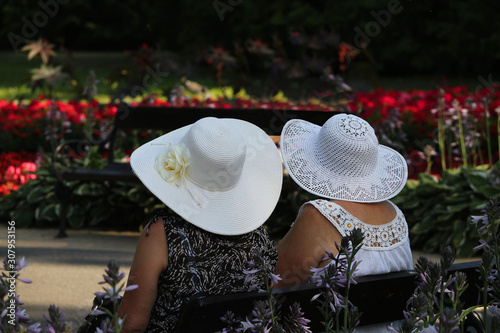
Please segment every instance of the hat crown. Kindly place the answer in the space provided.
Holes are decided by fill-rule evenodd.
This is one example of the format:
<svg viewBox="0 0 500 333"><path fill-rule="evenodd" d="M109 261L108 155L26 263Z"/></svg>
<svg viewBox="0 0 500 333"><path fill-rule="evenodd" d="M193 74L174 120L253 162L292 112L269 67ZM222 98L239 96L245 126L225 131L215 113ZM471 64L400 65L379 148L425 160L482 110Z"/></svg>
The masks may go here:
<svg viewBox="0 0 500 333"><path fill-rule="evenodd" d="M316 146L317 156L321 164L334 173L342 176L355 177L364 177L370 175L377 168L378 152L378 141L373 129L366 121L353 115L340 114L332 117L324 124L318 134Z"/></svg>
<svg viewBox="0 0 500 333"><path fill-rule="evenodd" d="M246 147L245 142L241 136L216 118L204 118L193 124L182 140L188 149L191 155L191 159L190 164L186 171L186 177L195 184L207 190L216 191L226 190L235 186L240 178L245 161L246 153Z"/></svg>

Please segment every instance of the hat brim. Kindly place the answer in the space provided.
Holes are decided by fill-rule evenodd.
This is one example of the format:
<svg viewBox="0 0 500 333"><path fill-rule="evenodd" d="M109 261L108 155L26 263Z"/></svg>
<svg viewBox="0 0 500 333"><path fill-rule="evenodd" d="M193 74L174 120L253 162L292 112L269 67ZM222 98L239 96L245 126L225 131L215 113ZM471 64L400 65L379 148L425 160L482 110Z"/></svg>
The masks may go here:
<svg viewBox="0 0 500 333"><path fill-rule="evenodd" d="M300 187L310 193L324 198L367 203L385 201L397 195L406 185L408 173L407 164L403 156L393 149L379 144L377 165L375 169L370 175L363 177L350 177L341 175L324 167L318 160L315 145L321 126L302 120L295 119L286 123L281 133L280 146L284 165L290 176Z"/></svg>
<svg viewBox="0 0 500 333"><path fill-rule="evenodd" d="M192 125L186 126L163 135L141 146L131 154L131 165L134 172L144 185L160 200L171 209L187 221L209 232L224 235L238 235L250 232L261 226L269 217L273 211L279 199L281 192L283 177L283 167L278 150L274 142L263 130L252 124L241 120L224 118L220 120L239 133L246 143L246 156L241 175L236 185L225 191L211 191L200 187L186 179L184 185L178 186L163 179L155 168L156 157L167 147L169 143L178 144Z"/></svg>

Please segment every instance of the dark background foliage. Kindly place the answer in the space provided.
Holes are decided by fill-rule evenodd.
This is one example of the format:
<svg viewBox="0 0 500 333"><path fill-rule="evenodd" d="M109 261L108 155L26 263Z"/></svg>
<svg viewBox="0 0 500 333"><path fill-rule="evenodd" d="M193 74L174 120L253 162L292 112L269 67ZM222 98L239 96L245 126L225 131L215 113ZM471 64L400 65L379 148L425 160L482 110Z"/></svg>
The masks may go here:
<svg viewBox="0 0 500 333"><path fill-rule="evenodd" d="M375 61L375 68L380 75L436 74L448 77L488 75L498 68L497 64L500 59L500 40L497 36L500 29L500 3L494 0L475 1L471 0L452 1L412 0L391 1L373 0L345 1L320 0L316 1L295 0L259 1L225 0L142 1L90 0L0 0L1 29L0 50L13 50L12 38L36 39L40 36L74 51L79 50L120 51L137 48L143 43L165 50L190 53L210 45L221 45L231 50L235 41L244 41L248 38L259 38L271 44L273 33L286 41L292 28L312 34L325 29L335 31L343 41L356 45L356 27L365 33L367 28L380 29L367 41L367 49ZM390 4L399 4L400 12L387 17L382 14ZM28 36L25 22L36 23L36 36ZM380 16L378 24L375 16Z"/></svg>

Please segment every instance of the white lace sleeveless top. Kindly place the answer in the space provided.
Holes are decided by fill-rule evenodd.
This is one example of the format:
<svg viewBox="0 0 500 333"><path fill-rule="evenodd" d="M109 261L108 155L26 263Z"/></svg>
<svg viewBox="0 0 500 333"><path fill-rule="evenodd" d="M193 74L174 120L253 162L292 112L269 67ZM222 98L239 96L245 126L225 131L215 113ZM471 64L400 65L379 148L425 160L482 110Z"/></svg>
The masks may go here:
<svg viewBox="0 0 500 333"><path fill-rule="evenodd" d="M396 212L396 217L388 223L381 225L372 225L365 223L354 216L338 204L322 199L306 202L304 205L311 204L337 229L342 236L346 236L355 228L360 228L364 235L364 238L362 247L356 256L356 260L360 263L355 273L356 276L376 274L382 274L395 271L408 270L413 269L413 262L409 240L408 226L404 215L399 208L390 201ZM312 281L317 281L313 275Z"/></svg>

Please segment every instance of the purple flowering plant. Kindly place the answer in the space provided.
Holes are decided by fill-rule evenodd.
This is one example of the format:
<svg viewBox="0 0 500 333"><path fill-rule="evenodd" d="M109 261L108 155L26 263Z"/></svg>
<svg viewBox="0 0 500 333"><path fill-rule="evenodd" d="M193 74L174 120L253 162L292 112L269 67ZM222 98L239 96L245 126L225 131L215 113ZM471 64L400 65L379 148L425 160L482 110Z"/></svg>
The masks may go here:
<svg viewBox="0 0 500 333"><path fill-rule="evenodd" d="M485 239L480 239L480 243L474 250L478 251L483 250L481 266L479 268L480 277L483 284L480 288L484 308L490 311L484 311L482 316L483 326L486 332L495 332L500 329L500 316L499 312L500 300L500 282L498 279L498 269L500 266L500 234L499 230L500 218L500 202L498 197L492 197L482 211L483 215L477 216L472 216L471 222L476 224L481 223L480 227L478 230L479 234L485 235ZM489 313L491 313L491 320L489 320Z"/></svg>
<svg viewBox="0 0 500 333"><path fill-rule="evenodd" d="M40 333L41 329L40 324L33 321L22 306L24 303L20 301L19 295L15 291L17 282L30 283L32 282L28 279L20 278L20 271L26 267L27 263L24 257L19 260L15 260L6 258L3 262L2 273L0 279L0 317L1 331L6 333L22 331L32 333Z"/></svg>
<svg viewBox="0 0 500 333"><path fill-rule="evenodd" d="M48 315L42 314L46 322L43 326L38 322L34 322L23 307L24 303L20 301L20 295L15 292L15 286L16 282L31 283L32 281L20 277L20 271L27 267L27 262L24 257L19 260L15 260L15 264L7 258L3 262L2 273L0 277L0 333L15 333L19 332L28 333L69 333L73 332L71 325L63 319L66 317L64 312L54 305L50 305L48 309ZM117 310L120 299L120 292L137 288L135 284L124 288L124 283L120 284L121 280L126 276L124 272L119 273L119 265L115 260L111 260L108 264L104 275L103 273L104 280L99 284L108 284L111 288L103 288L105 292L95 292L96 296L108 297L112 302L111 310L104 308L98 308L92 313L96 315L105 314L107 318L102 321L100 327L96 328L96 333L117 333L121 332L125 318L118 318L117 314Z"/></svg>
<svg viewBox="0 0 500 333"><path fill-rule="evenodd" d="M65 317L65 313L58 308L54 305L50 305L48 309L48 316L44 314L43 316L47 323L46 329L42 332L59 333L72 333L71 327L68 323L63 320Z"/></svg>
<svg viewBox="0 0 500 333"><path fill-rule="evenodd" d="M500 303L500 283L498 279L498 268L500 264L500 235L499 231L500 213L500 203L498 197L492 197L482 211L483 215L477 216L472 216L471 222L475 224L481 224L478 230L479 234L483 236L479 245L474 248L475 251L483 250L481 263L478 269L480 280L483 284L479 286L482 305L477 305L464 309L460 297L469 286L464 272L458 272L453 275L449 275L449 270L456 257L456 252L449 246L442 250L442 257L439 263L435 263L424 257L418 258L415 268L417 275L417 286L413 295L407 302L407 309L404 313L404 319L399 329L389 328L391 332L407 333L421 331L426 328L432 326L439 332L463 332L465 318L474 311L481 310L481 314L475 317L481 319L482 328L484 332L497 332L500 328L500 315L498 307Z"/></svg>
<svg viewBox="0 0 500 333"><path fill-rule="evenodd" d="M318 282L317 286L322 288L322 292L314 296L311 301L320 300L321 304L318 308L324 318L323 324L326 332L354 332L359 323L361 313L359 313L358 308L349 301L349 290L352 284L356 284L353 275L359 263L354 259L356 254L362 248L363 234L360 228L355 228L350 234L342 238L340 246L336 242L337 254L335 255L326 249L327 256L324 260L330 261L327 265L321 268L315 268L311 269L314 275L318 275L322 279Z"/></svg>
<svg viewBox="0 0 500 333"><path fill-rule="evenodd" d="M432 326L439 332L448 332L463 331L463 323L466 317L479 306L474 306L464 309L463 303L460 299L461 296L468 287L466 276L463 272L457 272L453 275L448 272L456 258L456 252L452 247L448 246L441 251L442 258L439 263L431 261L425 257L419 257L415 266L415 270L417 274L417 286L413 295L407 302L407 309L404 313L404 319L399 329L389 327L390 331L403 333L416 332Z"/></svg>
<svg viewBox="0 0 500 333"><path fill-rule="evenodd" d="M98 283L102 285L109 285L109 287L103 287L104 292L96 292L95 295L99 297L103 297L109 299L111 302L111 308L100 306L91 313L97 315L106 315L106 318L102 322L100 326L96 331L98 333L118 333L122 330L125 318L119 318L117 312L121 298L120 293L126 291L137 289L138 285L130 285L125 288L125 282L121 282L125 276L124 271L120 272L120 268L116 260L110 260L103 276L104 281Z"/></svg>
<svg viewBox="0 0 500 333"><path fill-rule="evenodd" d="M23 256L21 259L17 260L6 258L3 262L2 274L0 278L0 331L5 333L14 332L39 333L67 333L71 332L71 327L68 323L64 321L65 314L58 308L50 304L48 316L43 315L47 322L44 328L40 323L32 320L26 310L22 307L24 303L20 301L20 295L16 293L16 282L31 283L31 280L20 277L21 271L27 266L27 262Z"/></svg>
<svg viewBox="0 0 500 333"><path fill-rule="evenodd" d="M255 290L267 294L267 299L262 301L255 301L252 313L243 320L240 318L236 318L233 312L229 311L220 318L226 326L220 333L252 332L258 332L281 333L285 332L296 333L311 333L308 326L309 320L304 315L299 304L295 303L291 305L289 315L281 317L280 310L280 305L272 293L272 287L281 279L278 275L274 274L274 266L266 260L262 253L256 252L247 264L248 269L244 271L245 276L245 282L249 287L249 291Z"/></svg>
<svg viewBox="0 0 500 333"><path fill-rule="evenodd" d="M321 280L317 285L322 291L310 300L322 302L318 308L324 317L325 333L332 332L354 332L359 323L360 312L349 300L349 287L356 282L352 276L359 262L353 259L362 245L363 235L360 229L354 229L351 234L343 238L340 245L336 244L338 252L337 256L325 249L328 256L325 260L332 261L324 267L311 270L312 274L320 276ZM243 332L271 332L310 333L309 324L310 320L305 317L300 304L296 302L291 305L287 316L281 316L280 306L272 292L272 286L282 279L274 273L273 266L266 262L262 255L257 253L248 264L248 270L243 271L246 275L245 283L249 284L249 291L256 289L268 295L267 300L263 301L255 301L252 313L243 320L236 318L233 312L229 311L221 318L226 327L220 332L224 333Z"/></svg>

